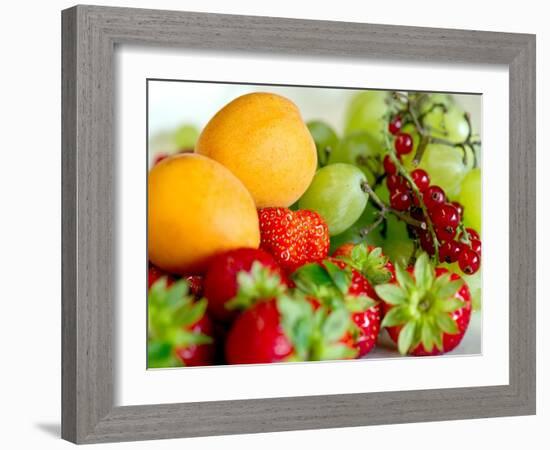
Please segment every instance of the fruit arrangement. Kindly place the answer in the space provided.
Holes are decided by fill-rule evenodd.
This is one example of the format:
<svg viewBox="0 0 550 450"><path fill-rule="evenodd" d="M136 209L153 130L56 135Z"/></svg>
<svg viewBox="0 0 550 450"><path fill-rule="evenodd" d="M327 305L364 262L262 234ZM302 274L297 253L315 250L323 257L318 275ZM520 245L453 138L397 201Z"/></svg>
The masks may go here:
<svg viewBox="0 0 550 450"><path fill-rule="evenodd" d="M342 137L326 122L317 120L305 123L295 103L277 94L258 92L237 97L217 112L199 133L187 125L176 130L182 145L154 155L148 177L148 368L227 364L244 364L365 358L387 336L396 354L418 356L445 354L459 346L480 303L481 249L481 142L474 129L471 118L450 95L365 90L354 96L349 104Z"/></svg>

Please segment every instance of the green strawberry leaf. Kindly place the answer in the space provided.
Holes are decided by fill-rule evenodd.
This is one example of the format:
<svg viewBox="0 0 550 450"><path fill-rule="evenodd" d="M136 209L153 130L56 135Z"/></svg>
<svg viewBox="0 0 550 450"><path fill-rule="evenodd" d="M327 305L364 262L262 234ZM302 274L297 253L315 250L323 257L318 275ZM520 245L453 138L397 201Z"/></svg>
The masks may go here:
<svg viewBox="0 0 550 450"><path fill-rule="evenodd" d="M331 286L333 282L329 274L325 268L319 264L315 263L310 263L302 266L293 273L291 277L297 287L302 291L309 294L315 295L319 288L323 286Z"/></svg>
<svg viewBox="0 0 550 450"><path fill-rule="evenodd" d="M375 285L388 282L391 278L391 273L386 266L389 260L387 257L382 254L382 249L379 247L375 247L370 252L366 243L361 243L354 246L354 247L349 258L342 258L349 264L363 274L371 284Z"/></svg>
<svg viewBox="0 0 550 450"><path fill-rule="evenodd" d="M432 326L428 320L424 320L422 324L421 331L421 340L426 351L431 352L435 344L435 341L433 337Z"/></svg>
<svg viewBox="0 0 550 450"><path fill-rule="evenodd" d="M398 264L395 265L396 277L399 285L404 289L407 294L411 293L415 288L415 284L410 274Z"/></svg>
<svg viewBox="0 0 550 450"><path fill-rule="evenodd" d="M280 276L272 271L270 268L266 267L258 261L254 261L249 271L240 271L237 275L237 280L238 286L237 295L232 299L225 303L225 307L229 310L243 310L248 308L260 300L266 300L277 297L285 291L286 287L281 281Z"/></svg>
<svg viewBox="0 0 550 450"><path fill-rule="evenodd" d="M434 270L429 260L427 253L422 253L417 260L414 267L414 276L416 283L416 287L422 294L426 292L431 288L434 281L435 275Z"/></svg>
<svg viewBox="0 0 550 450"><path fill-rule="evenodd" d="M341 269L335 264L327 260L323 264L326 271L329 275L333 283L342 294L346 295L349 289L350 284L351 280L351 274L349 270Z"/></svg>
<svg viewBox="0 0 550 450"><path fill-rule="evenodd" d="M166 297L164 301L167 307L172 307L177 306L183 302L187 303L191 303L191 298L187 297L188 291L188 285L186 280L181 279L168 288L166 292Z"/></svg>
<svg viewBox="0 0 550 450"><path fill-rule="evenodd" d="M403 288L394 284L382 284L374 287L374 288L378 296L387 303L394 305L400 305L406 303L408 299L406 290L405 292Z"/></svg>
<svg viewBox="0 0 550 450"><path fill-rule="evenodd" d="M348 311L352 313L362 312L376 305L378 302L374 300L367 296L362 295L360 296L353 296L347 295L344 299L344 303Z"/></svg>
<svg viewBox="0 0 550 450"><path fill-rule="evenodd" d="M350 347L342 343L339 343L324 347L317 356L317 360L333 360L350 359L355 358L357 354L357 350Z"/></svg>
<svg viewBox="0 0 550 450"><path fill-rule="evenodd" d="M350 315L348 309L340 308L330 313L327 317L323 324L321 331L323 335L323 339L327 342L333 342L337 341L342 338L348 328L351 324Z"/></svg>
<svg viewBox="0 0 550 450"><path fill-rule="evenodd" d="M458 327L455 321L450 317L448 313L440 313L435 316L435 320L437 325L439 329L448 334L457 334L459 331Z"/></svg>
<svg viewBox="0 0 550 450"><path fill-rule="evenodd" d="M391 327L395 326L402 325L408 322L411 317L408 308L405 306L397 306L390 309L385 315L381 325L383 327Z"/></svg>
<svg viewBox="0 0 550 450"><path fill-rule="evenodd" d="M454 312L464 307L465 303L461 300L457 298L449 298L447 299L439 302L438 307L439 310L443 312L450 313Z"/></svg>
<svg viewBox="0 0 550 450"><path fill-rule="evenodd" d="M407 354L412 345L416 330L416 322L410 320L401 330L399 334L398 341L398 351L403 355Z"/></svg>

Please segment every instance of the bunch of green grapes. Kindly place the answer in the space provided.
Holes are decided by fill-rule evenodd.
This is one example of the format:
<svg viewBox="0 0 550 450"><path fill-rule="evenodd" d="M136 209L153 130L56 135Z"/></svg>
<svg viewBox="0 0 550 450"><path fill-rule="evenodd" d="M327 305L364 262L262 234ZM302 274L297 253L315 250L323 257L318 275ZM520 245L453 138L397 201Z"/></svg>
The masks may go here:
<svg viewBox="0 0 550 450"><path fill-rule="evenodd" d="M297 205L300 209L309 209L318 212L327 222L331 236L331 251L346 243L364 242L382 247L385 254L403 266L411 264L420 250L431 252L438 264L450 264L453 271L463 270L465 278L471 286L475 304L479 306L479 262L481 254L481 173L479 168L480 148L468 117L450 94L398 93L386 91L363 91L354 96L349 105L342 134L325 122L315 121L308 124L319 154L319 168L310 186ZM442 205L436 204L428 211L422 197L426 195L418 187L427 181L421 188L435 187L443 193ZM447 223L441 210L449 211L451 204L460 214L460 222L452 223L452 232L439 232ZM470 259L458 264L459 245L463 254L467 249ZM429 239L438 241L435 248ZM394 161L399 167L392 172ZM410 182L418 184L415 190Z"/></svg>

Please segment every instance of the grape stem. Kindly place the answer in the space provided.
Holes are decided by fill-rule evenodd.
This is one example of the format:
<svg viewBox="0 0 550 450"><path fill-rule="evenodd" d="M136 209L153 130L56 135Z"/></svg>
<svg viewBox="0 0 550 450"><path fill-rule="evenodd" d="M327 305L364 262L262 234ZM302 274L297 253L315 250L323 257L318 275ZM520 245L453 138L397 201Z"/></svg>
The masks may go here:
<svg viewBox="0 0 550 450"><path fill-rule="evenodd" d="M447 109L443 103L437 103L431 106L429 110L419 116L415 113L415 107L422 97L421 95L413 101L406 95L395 91L394 97L405 104L405 111L411 118L413 123L421 138L421 141L413 160L413 165L418 166L422 158L425 149L428 144L439 144L455 148L461 148L463 152L464 157L463 161L465 165L467 156L466 149L467 147L471 149L474 159L474 167L477 167L477 160L474 146L481 146L481 141L477 140L473 140L472 128L470 115L464 112L464 117L467 123L468 129L467 137L461 142L455 142L442 138L434 136L423 125L423 117L437 108L442 108L445 112Z"/></svg>
<svg viewBox="0 0 550 450"><path fill-rule="evenodd" d="M379 216L375 222L370 226L365 228L360 231L361 235L365 236L380 224L386 217L388 213L393 214L401 220L415 227L419 227L423 229L427 229L425 223L417 220L410 216L402 212L396 210L385 204L378 196L366 180L361 183L361 189L370 196L374 202L379 207L380 211Z"/></svg>

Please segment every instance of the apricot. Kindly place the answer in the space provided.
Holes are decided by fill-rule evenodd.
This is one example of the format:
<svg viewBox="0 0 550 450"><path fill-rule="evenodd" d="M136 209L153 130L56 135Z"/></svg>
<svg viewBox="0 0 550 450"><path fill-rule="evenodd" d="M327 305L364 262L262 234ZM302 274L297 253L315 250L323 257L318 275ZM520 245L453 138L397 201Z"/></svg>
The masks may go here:
<svg viewBox="0 0 550 450"><path fill-rule="evenodd" d="M258 215L251 195L239 179L218 162L197 154L181 154L164 159L150 170L148 180L148 252L150 261L157 266L166 271L179 274L200 273L204 271L211 257L218 253L241 247L258 247L260 240Z"/></svg>
<svg viewBox="0 0 550 450"><path fill-rule="evenodd" d="M251 193L258 208L269 207L287 207L294 203L306 190L313 178L317 165L317 154L314 141L302 118L296 105L287 98L275 94L258 92L244 95L233 100L216 113L203 130L196 144L196 152L214 159L224 165L240 179Z"/></svg>

